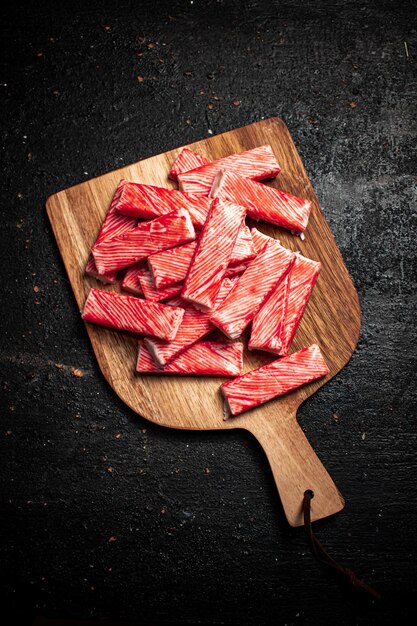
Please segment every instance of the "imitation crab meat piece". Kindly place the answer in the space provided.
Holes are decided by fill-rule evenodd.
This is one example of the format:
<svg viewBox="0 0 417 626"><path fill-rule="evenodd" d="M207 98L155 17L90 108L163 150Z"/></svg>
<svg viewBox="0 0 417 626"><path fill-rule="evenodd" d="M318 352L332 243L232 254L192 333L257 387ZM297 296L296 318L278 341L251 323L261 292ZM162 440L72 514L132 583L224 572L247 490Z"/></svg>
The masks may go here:
<svg viewBox="0 0 417 626"><path fill-rule="evenodd" d="M157 339L145 338L145 343L155 361L160 367L164 367L185 350L212 331L214 328L210 321L210 314L202 311L197 310L191 305L179 298L179 299L169 301L169 305L179 307L184 307L185 310L183 320L178 331L177 335L173 341L168 342ZM227 295L233 286L236 279L224 279L217 297L216 305L219 305Z"/></svg>
<svg viewBox="0 0 417 626"><path fill-rule="evenodd" d="M243 223L239 231L235 244L233 248L231 257L228 265L237 265L243 262L246 262L252 259L256 256L256 252L251 233L250 229Z"/></svg>
<svg viewBox="0 0 417 626"><path fill-rule="evenodd" d="M256 349L269 351L277 354L281 353L282 347L281 334L284 327L288 301L289 284L291 271L289 271L275 289L270 296L256 314L253 320L250 338L248 346L250 350Z"/></svg>
<svg viewBox="0 0 417 626"><path fill-rule="evenodd" d="M126 271L121 284L121 288L126 291L130 293L140 297L145 297L139 280L140 271L146 269L146 266L144 262L140 262L136 264L129 267Z"/></svg>
<svg viewBox="0 0 417 626"><path fill-rule="evenodd" d="M127 269L121 285L122 289L140 297L144 297L145 299L160 302L176 296L181 292L183 285L181 284L173 285L164 289L157 289L152 278L152 275L144 262L141 262L132 266Z"/></svg>
<svg viewBox="0 0 417 626"><path fill-rule="evenodd" d="M137 220L122 215L117 212L117 205L122 194L127 181L121 180L119 183L97 237L95 244L98 244L106 239L121 235L136 227ZM99 272L96 266L92 253L90 253L85 270L86 275L96 278L105 284L114 283L117 278L117 271Z"/></svg>
<svg viewBox="0 0 417 626"><path fill-rule="evenodd" d="M151 271L155 284L160 289L185 280L198 242L191 242L191 243L180 246L152 255L148 257L148 264ZM228 277L236 275L243 272L246 267L243 263L250 260L256 256L256 253L252 239L251 232L244 223L239 232L236 240L225 276ZM235 271L232 266L239 266Z"/></svg>
<svg viewBox="0 0 417 626"><path fill-rule="evenodd" d="M85 269L84 273L88 276L95 278L104 284L112 284L116 282L118 275L118 271L110 271L103 273L99 273L95 263L94 258L91 252L90 252Z"/></svg>
<svg viewBox="0 0 417 626"><path fill-rule="evenodd" d="M209 162L209 160L187 148L184 148L178 156L174 162L170 170L168 175L171 180L178 181L178 174L197 168Z"/></svg>
<svg viewBox="0 0 417 626"><path fill-rule="evenodd" d="M272 336L276 338L277 346L281 346L280 335L284 322L288 298L288 290L290 269L282 280L275 288L262 306L255 315L253 320L250 339L248 346L250 350L255 349L260 349L267 350L266 345ZM251 228L251 235L256 251L259 252L267 243L272 241L275 247L281 246L279 241L261 232L255 228Z"/></svg>
<svg viewBox="0 0 417 626"><path fill-rule="evenodd" d="M125 182L116 207L118 212L123 215L143 219L153 219L176 210L183 208L189 212L192 221L195 226L199 228L203 226L208 214L211 204L211 200L206 197L189 195L180 191L160 187L156 186L130 182Z"/></svg>
<svg viewBox="0 0 417 626"><path fill-rule="evenodd" d="M205 224L198 240L197 245L187 276L182 293L182 298L202 310L208 311L213 310L218 293L232 254L235 243L245 217L245 208L226 201L217 200L213 202Z"/></svg>
<svg viewBox="0 0 417 626"><path fill-rule="evenodd" d="M214 198L218 197L223 198L244 206L247 210L248 216L256 220L263 220L294 232L302 232L307 226L311 205L311 201L297 197L281 190L244 178L233 172L222 170L216 175L210 193L210 197Z"/></svg>
<svg viewBox="0 0 417 626"><path fill-rule="evenodd" d="M275 240L270 240L255 259L250 262L248 268L239 278L227 297L211 316L211 322L231 339L238 338L276 286L289 270L294 261L294 253L277 244Z"/></svg>
<svg viewBox="0 0 417 626"><path fill-rule="evenodd" d="M222 376L233 377L241 374L243 366L243 343L198 342L185 351L163 369L159 368L155 363L150 352L141 340L139 343L139 351L136 369L138 372L152 374L166 374L212 376Z"/></svg>
<svg viewBox="0 0 417 626"><path fill-rule="evenodd" d="M91 288L82 313L83 320L113 329L140 334L152 335L166 341L174 340L184 315L184 310L179 307L169 306L107 291Z"/></svg>
<svg viewBox="0 0 417 626"><path fill-rule="evenodd" d="M274 241L278 244L280 244L280 241L263 233L256 228L253 228L250 230L253 243L255 249L255 253L258 254L269 241Z"/></svg>
<svg viewBox="0 0 417 626"><path fill-rule="evenodd" d="M154 254L148 257L147 261L155 284L157 288L161 289L185 280L187 274L197 245L196 241Z"/></svg>
<svg viewBox="0 0 417 626"><path fill-rule="evenodd" d="M279 173L280 169L270 145L264 145L241 153L232 155L209 163L205 165L190 171L182 173L178 175L179 186L182 191L192 194L208 196L215 177L219 171L223 169L235 172L244 177L254 180L261 180L274 177Z"/></svg>
<svg viewBox="0 0 417 626"><path fill-rule="evenodd" d="M283 280L275 289L255 316L252 325L249 349L258 349L268 351L283 356L287 353L300 321L317 278L320 267L320 263L304 257L296 252L294 264ZM269 241L273 241L275 246L279 246L279 242L252 227L251 234L256 250Z"/></svg>
<svg viewBox="0 0 417 626"><path fill-rule="evenodd" d="M124 235L103 241L95 245L92 249L96 265L100 273L122 269L147 258L151 254L194 240L196 235L188 212L184 209L179 209L150 221L144 222Z"/></svg>
<svg viewBox="0 0 417 626"><path fill-rule="evenodd" d="M155 285L150 271L147 268L139 271L139 281L146 299L156 301L163 301L178 296L181 292L183 287L182 283L173 285L159 290Z"/></svg>
<svg viewBox="0 0 417 626"><path fill-rule="evenodd" d="M232 415L237 415L298 388L328 374L329 370L318 345L314 344L288 356L274 361L257 369L251 371L233 380L222 384L221 390L225 399L225 420Z"/></svg>
<svg viewBox="0 0 417 626"><path fill-rule="evenodd" d="M249 262L245 262L237 265L229 265L229 266L226 270L225 274L225 278L229 278L236 277L242 274L247 268L249 264Z"/></svg>
<svg viewBox="0 0 417 626"><path fill-rule="evenodd" d="M288 351L301 320L320 270L320 262L309 259L297 253L295 261L289 276L289 281L287 307L285 318L280 334L281 348L279 352L275 345L273 334L271 340L267 345L269 351L273 351L281 355L286 355Z"/></svg>

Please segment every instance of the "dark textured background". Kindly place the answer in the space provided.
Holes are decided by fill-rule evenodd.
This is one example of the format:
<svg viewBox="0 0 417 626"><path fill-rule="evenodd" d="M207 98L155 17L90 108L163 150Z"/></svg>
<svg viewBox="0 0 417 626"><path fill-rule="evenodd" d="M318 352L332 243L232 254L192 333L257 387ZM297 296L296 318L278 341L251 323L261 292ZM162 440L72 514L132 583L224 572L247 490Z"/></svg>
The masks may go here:
<svg viewBox="0 0 417 626"><path fill-rule="evenodd" d="M87 619L112 618L150 624L406 624L416 587L416 298L416 14L414 2L202 2L95 2L13 2L3 16L3 67L0 87L4 111L1 239L2 299L0 470L2 506L0 548L2 583L0 611L30 622L35 615ZM384 592L380 606L365 606L349 598L310 556L302 532L287 527L264 454L249 434L173 432L151 425L127 409L106 385L96 364L43 208L47 195L112 169L206 136L278 114L288 125L359 292L363 315L361 340L349 365L299 411L300 423L347 500L346 510L316 528L330 552Z"/></svg>

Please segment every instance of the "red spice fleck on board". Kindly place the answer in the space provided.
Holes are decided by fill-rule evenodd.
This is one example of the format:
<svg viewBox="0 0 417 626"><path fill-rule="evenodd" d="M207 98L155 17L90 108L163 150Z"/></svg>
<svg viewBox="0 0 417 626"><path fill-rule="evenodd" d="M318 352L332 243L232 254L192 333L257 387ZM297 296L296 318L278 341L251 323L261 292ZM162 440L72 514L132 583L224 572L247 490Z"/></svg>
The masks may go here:
<svg viewBox="0 0 417 626"><path fill-rule="evenodd" d="M236 99L232 101L232 104L235 106L239 106L241 105L241 101Z"/></svg>
<svg viewBox="0 0 417 626"><path fill-rule="evenodd" d="M111 536L108 540L108 543L113 543L117 541L117 538L115 536Z"/></svg>
<svg viewBox="0 0 417 626"><path fill-rule="evenodd" d="M144 77L141 75L137 75L137 78L138 82L142 83L143 81L144 83Z"/></svg>

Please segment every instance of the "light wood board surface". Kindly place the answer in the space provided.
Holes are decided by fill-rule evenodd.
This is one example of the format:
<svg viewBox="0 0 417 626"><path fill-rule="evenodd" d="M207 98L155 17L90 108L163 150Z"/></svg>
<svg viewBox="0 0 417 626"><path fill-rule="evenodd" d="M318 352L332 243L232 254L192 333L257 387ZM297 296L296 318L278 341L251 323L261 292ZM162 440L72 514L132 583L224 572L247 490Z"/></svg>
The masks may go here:
<svg viewBox="0 0 417 626"><path fill-rule="evenodd" d="M101 370L116 394L133 410L147 419L163 426L187 429L215 429L244 428L253 433L263 447L270 463L288 522L294 527L302 524L301 505L304 491L311 488L315 495L312 501L312 519L316 520L338 512L344 505L344 500L309 444L296 420L296 413L299 405L344 367L356 347L360 326L360 312L357 294L288 130L281 119L272 118L190 144L190 148L210 159L215 159L264 144L270 144L283 171L269 184L312 201L312 211L304 241L277 227L261 222L257 224L260 230L281 240L283 245L322 263L320 274L290 351L318 342L330 369L330 374L324 378L240 416L224 421L219 386L225 379L161 376L143 376L136 374L137 338L88 324L86 327ZM175 186L167 177L169 168L182 147L109 173L54 194L46 202L49 217L80 311L90 288L101 286L95 279L84 276L86 261L119 180L124 179L167 187ZM274 359L272 355L246 351L244 369L248 371ZM118 286L105 286L110 290L118 290Z"/></svg>

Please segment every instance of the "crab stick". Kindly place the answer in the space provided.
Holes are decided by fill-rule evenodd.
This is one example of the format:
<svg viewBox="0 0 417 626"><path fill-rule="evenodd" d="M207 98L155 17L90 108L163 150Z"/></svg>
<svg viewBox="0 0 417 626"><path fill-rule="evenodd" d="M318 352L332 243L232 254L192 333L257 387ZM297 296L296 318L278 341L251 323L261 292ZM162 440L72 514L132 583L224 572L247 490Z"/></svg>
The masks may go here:
<svg viewBox="0 0 417 626"><path fill-rule="evenodd" d="M168 175L171 180L178 181L178 174L197 168L209 162L209 160L202 156L194 152L188 148L183 148L183 149L176 159L172 165Z"/></svg>
<svg viewBox="0 0 417 626"><path fill-rule="evenodd" d="M122 289L140 297L144 297L145 299L160 302L176 296L181 292L183 286L181 283L162 289L158 289L155 285L151 273L144 262L141 262L132 266L127 269L121 285Z"/></svg>
<svg viewBox="0 0 417 626"><path fill-rule="evenodd" d="M140 284L146 300L163 301L178 296L181 292L183 287L182 283L169 286L159 290L155 285L150 270L146 268L141 270L140 270L138 278Z"/></svg>
<svg viewBox="0 0 417 626"><path fill-rule="evenodd" d="M236 277L240 275L247 269L249 262L245 262L237 265L231 265L226 269L225 278L229 278Z"/></svg>
<svg viewBox="0 0 417 626"><path fill-rule="evenodd" d="M295 254L281 246L274 239L265 245L263 249L254 260L250 262L248 268L239 278L227 297L211 316L210 321L230 338L235 339L241 334L275 287L289 270L294 261Z"/></svg>
<svg viewBox="0 0 417 626"><path fill-rule="evenodd" d="M160 367L164 367L171 361L189 347L208 334L214 327L210 321L210 314L202 311L197 310L191 305L180 299L169 300L169 305L176 307L181 306L185 309L183 320L173 341L168 342L145 337L144 341L154 360ZM217 297L216 305L219 305L227 295L233 286L236 279L224 279Z"/></svg>
<svg viewBox="0 0 417 626"><path fill-rule="evenodd" d="M184 288L181 294L182 298L202 310L209 311L213 309L225 273L228 266L237 237L245 216L245 208L223 200L216 200L212 205L205 224L199 238L195 252L185 281Z"/></svg>
<svg viewBox="0 0 417 626"><path fill-rule="evenodd" d="M121 180L118 185L110 205L95 242L97 244L106 239L121 235L134 228L137 224L137 220L125 216L118 213L117 209L117 205L122 194L127 181ZM115 282L117 278L117 271L99 272L96 266L92 253L90 253L85 270L85 274L95 278L106 284Z"/></svg>
<svg viewBox="0 0 417 626"><path fill-rule="evenodd" d="M225 400L225 420L232 415L237 415L296 389L328 374L329 370L318 345L314 344L288 356L274 361L257 369L251 371L233 380L222 384L221 391Z"/></svg>
<svg viewBox="0 0 417 626"><path fill-rule="evenodd" d="M269 241L274 241L279 245L280 241L263 233L256 228L250 229L252 240L256 254L258 254Z"/></svg>
<svg viewBox="0 0 417 626"><path fill-rule="evenodd" d="M271 338L271 343L266 344L274 349L268 349L282 355L287 354L306 307L320 270L320 262L309 259L297 253L295 261L290 273L289 281L287 307L284 321L280 333L281 349L278 351L274 344L275 334Z"/></svg>
<svg viewBox="0 0 417 626"><path fill-rule="evenodd" d="M151 354L142 340L140 342L136 371L149 374L166 374L212 376L222 376L233 377L241 374L243 367L243 343L199 342L187 349L168 365L162 369L156 365Z"/></svg>
<svg viewBox="0 0 417 626"><path fill-rule="evenodd" d="M269 351L280 355L282 348L281 334L284 326L288 302L289 284L291 271L289 271L275 289L270 296L256 314L253 320L250 338L248 346L250 350L256 349Z"/></svg>
<svg viewBox="0 0 417 626"><path fill-rule="evenodd" d="M216 174L222 169L226 169L237 173L244 177L254 180L261 180L274 177L279 173L280 169L270 145L264 145L238 154L234 154L224 158L214 161L190 171L181 173L178 176L179 186L182 191L192 194L208 196Z"/></svg>
<svg viewBox="0 0 417 626"><path fill-rule="evenodd" d="M250 229L243 223L240 229L230 258L229 265L237 265L241 263L246 262L252 259L256 256L256 252Z"/></svg>
<svg viewBox="0 0 417 626"><path fill-rule="evenodd" d="M256 220L263 220L294 232L304 231L307 225L311 207L311 201L302 199L278 189L244 178L236 173L226 170L221 170L215 177L209 196L213 198L221 197L246 207L248 216Z"/></svg>
<svg viewBox="0 0 417 626"><path fill-rule="evenodd" d="M187 274L197 245L196 240L189 243L154 254L149 256L147 260L154 282L157 288L161 289L185 280Z"/></svg>
<svg viewBox="0 0 417 626"><path fill-rule="evenodd" d="M174 340L184 315L184 310L180 308L142 300L134 297L92 288L89 293L82 314L82 320L113 329L140 334L152 335L166 341Z"/></svg>
<svg viewBox="0 0 417 626"><path fill-rule="evenodd" d="M132 294L141 297L145 297L141 286L139 280L140 271L146 268L144 262L140 262L127 268L122 281L121 286L122 289Z"/></svg>
<svg viewBox="0 0 417 626"><path fill-rule="evenodd" d="M116 206L118 212L123 215L143 219L153 219L176 210L183 208L189 212L192 222L196 227L201 228L204 224L212 201L206 197L189 195L180 191L160 187L156 186L130 182L125 182Z"/></svg>
<svg viewBox="0 0 417 626"><path fill-rule="evenodd" d="M152 255L148 257L148 265L151 271L156 287L163 288L185 280L198 242L191 242L191 243L180 246ZM244 223L239 232L236 240L225 276L233 276L243 272L243 264L255 257L256 253L252 238L251 232ZM236 270L232 270L234 266L239 266Z"/></svg>
<svg viewBox="0 0 417 626"><path fill-rule="evenodd" d="M100 273L122 269L146 258L151 254L194 240L196 235L188 212L184 209L179 209L150 221L141 223L136 227L124 235L102 241L94 246L92 250L97 268Z"/></svg>

